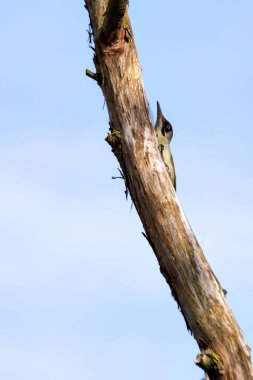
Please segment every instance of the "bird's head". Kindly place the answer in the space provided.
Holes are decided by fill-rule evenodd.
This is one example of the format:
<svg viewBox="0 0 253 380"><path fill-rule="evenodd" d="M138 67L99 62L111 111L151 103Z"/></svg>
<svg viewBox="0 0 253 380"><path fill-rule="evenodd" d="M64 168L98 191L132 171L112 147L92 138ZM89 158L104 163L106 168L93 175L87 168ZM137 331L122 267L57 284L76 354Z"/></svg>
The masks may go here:
<svg viewBox="0 0 253 380"><path fill-rule="evenodd" d="M170 142L173 136L173 130L172 126L168 120L163 116L159 102L157 102L157 122L161 127L161 132L164 137Z"/></svg>

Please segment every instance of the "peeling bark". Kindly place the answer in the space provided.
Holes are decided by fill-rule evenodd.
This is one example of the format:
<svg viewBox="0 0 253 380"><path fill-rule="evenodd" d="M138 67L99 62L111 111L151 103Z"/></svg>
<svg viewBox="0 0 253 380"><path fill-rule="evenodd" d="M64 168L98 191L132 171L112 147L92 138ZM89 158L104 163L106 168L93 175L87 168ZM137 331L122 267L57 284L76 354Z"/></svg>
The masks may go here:
<svg viewBox="0 0 253 380"><path fill-rule="evenodd" d="M157 258L160 268L183 315L187 326L196 340L202 353L213 352L220 360L217 366L202 367L208 374L210 380L253 380L253 375L250 358L250 350L238 325L227 303L223 290L209 265L185 216L158 150L156 138L151 121L143 84L140 66L134 42L129 18L125 9L119 23L114 11L108 11L116 1L113 1L100 0L86 0L86 6L88 10L94 35L96 67L102 77L100 85L105 98L109 114L112 134L116 130L117 140L117 156L123 172L128 189L144 227L146 236ZM121 5L126 6L127 1L117 1Z"/></svg>

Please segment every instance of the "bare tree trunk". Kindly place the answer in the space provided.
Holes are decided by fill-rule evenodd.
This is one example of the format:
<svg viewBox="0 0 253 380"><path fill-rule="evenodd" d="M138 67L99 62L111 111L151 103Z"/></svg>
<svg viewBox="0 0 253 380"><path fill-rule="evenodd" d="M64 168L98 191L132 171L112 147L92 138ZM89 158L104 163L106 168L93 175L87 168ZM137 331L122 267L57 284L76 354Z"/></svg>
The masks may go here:
<svg viewBox="0 0 253 380"><path fill-rule="evenodd" d="M94 61L97 73L86 72L100 85L106 101L110 119L110 134L106 137L121 166L131 196L144 227L147 238L158 260L161 272L170 286L172 293L180 308L186 322L187 328L191 331L199 346L201 351L196 360L196 364L203 368L211 380L253 380L253 374L250 358L250 350L238 325L227 303L223 290L211 269L184 214L157 146L157 141L151 121L143 85L141 70L136 50L129 18L126 9L128 0L86 0L86 7L89 13L95 46Z"/></svg>

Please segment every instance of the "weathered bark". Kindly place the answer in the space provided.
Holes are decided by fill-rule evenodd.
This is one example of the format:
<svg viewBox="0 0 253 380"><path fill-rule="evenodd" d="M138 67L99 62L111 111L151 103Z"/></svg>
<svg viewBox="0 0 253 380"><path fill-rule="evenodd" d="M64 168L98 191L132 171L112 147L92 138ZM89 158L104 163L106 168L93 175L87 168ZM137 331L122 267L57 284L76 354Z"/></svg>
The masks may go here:
<svg viewBox="0 0 253 380"><path fill-rule="evenodd" d="M110 119L111 134L107 140L111 144L123 171L128 188L145 230L147 238L158 260L161 272L169 285L185 319L187 327L192 333L200 348L201 352L196 361L208 374L210 380L253 380L253 374L250 358L250 350L238 325L227 303L223 290L209 265L185 216L158 150L154 129L151 122L142 80L141 70L133 38L129 19L125 9L120 15L120 31L105 33L109 25L119 25L113 18L119 14L114 8L109 21L108 0L86 0L86 6L88 10L94 35L95 49L95 65L100 78L99 83L105 97ZM118 1L120 10L123 2Z"/></svg>

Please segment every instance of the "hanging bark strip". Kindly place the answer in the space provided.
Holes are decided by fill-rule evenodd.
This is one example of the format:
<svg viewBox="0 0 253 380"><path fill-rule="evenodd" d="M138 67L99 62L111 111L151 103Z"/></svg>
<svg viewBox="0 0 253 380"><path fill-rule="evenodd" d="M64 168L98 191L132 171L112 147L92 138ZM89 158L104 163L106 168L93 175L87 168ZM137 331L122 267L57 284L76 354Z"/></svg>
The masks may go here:
<svg viewBox="0 0 253 380"><path fill-rule="evenodd" d="M196 364L203 368L211 380L253 380L253 375L250 358L250 350L238 325L227 303L223 290L211 269L184 214L160 154L150 116L142 80L141 70L136 50L129 18L126 9L128 2L112 0L86 0L86 7L89 13L95 44L94 60L98 82L105 97L110 119L110 133L107 138L121 166L131 196L144 227L147 238L157 258L160 268L183 315L187 326L196 340L201 351L196 360Z"/></svg>

